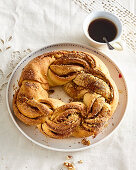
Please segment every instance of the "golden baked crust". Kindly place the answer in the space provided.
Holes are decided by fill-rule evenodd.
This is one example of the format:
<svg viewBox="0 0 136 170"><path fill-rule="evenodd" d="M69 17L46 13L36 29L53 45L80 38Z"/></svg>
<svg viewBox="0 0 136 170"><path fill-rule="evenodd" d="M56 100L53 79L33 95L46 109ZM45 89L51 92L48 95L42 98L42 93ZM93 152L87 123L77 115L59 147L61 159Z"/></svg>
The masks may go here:
<svg viewBox="0 0 136 170"><path fill-rule="evenodd" d="M105 124L110 118L113 114L118 104L119 97L117 88L114 81L113 81L107 68L103 62L99 58L92 54L76 51L53 51L42 55L37 57L29 62L25 67L22 72L19 82L19 89L15 94L13 98L13 109L15 114L20 120L26 124L31 125L36 125L42 133L50 137L55 138L65 138L70 136L79 137L95 136L101 131ZM64 91L71 97L73 98L75 102L67 103L62 102L61 100L50 98L48 94L49 88L53 86L63 86Z"/></svg>

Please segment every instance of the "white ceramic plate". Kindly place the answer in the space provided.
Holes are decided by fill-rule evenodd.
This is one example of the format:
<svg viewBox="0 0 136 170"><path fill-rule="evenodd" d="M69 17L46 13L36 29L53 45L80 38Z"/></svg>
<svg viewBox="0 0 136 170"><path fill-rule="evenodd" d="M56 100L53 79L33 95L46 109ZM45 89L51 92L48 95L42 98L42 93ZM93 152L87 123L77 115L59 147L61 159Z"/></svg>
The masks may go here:
<svg viewBox="0 0 136 170"><path fill-rule="evenodd" d="M70 152L74 151L78 151L86 149L96 145L105 139L114 131L121 121L124 115L127 104L127 89L126 84L124 78L121 72L114 62L105 55L93 48L84 46L82 45L70 43L62 43L60 44L55 44L44 47L34 52L33 52L27 56L17 65L12 74L10 78L8 83L6 96L7 98L7 104L10 115L17 128L21 131L23 135L33 142L41 146L42 147L52 150ZM92 137L88 137L88 138L91 142L91 146L85 146L81 144L81 138L77 139L76 138L60 139L62 140L57 139L53 139L45 136L41 133L40 134L39 130L32 126L29 126L24 124L16 118L13 112L12 103L13 96L15 89L14 91L15 86L18 87L17 81L18 81L22 70L27 63L34 58L46 52L54 51L55 50L75 50L93 53L97 56L105 63L109 70L111 75L117 86L119 91L119 103L115 112L112 117L109 121L109 125L94 139ZM65 96L62 90L62 89L57 88L55 94L51 97L57 97L58 94L56 92L59 91L59 97L63 100L67 101L67 96ZM118 76L122 75L122 77Z"/></svg>

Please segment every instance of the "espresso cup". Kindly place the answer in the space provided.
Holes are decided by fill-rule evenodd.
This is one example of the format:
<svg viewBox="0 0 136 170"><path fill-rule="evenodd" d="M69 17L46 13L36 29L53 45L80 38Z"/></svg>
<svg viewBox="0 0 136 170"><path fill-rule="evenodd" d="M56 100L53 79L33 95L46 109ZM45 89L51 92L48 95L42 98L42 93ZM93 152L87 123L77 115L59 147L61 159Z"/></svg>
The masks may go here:
<svg viewBox="0 0 136 170"><path fill-rule="evenodd" d="M122 30L122 26L121 22L118 18L118 17L109 12L101 11L95 11L97 12L92 12L86 17L84 21L83 26L84 33L87 38L88 39L90 44L94 47L96 48L100 48L100 49L107 46L107 44L103 42L100 42L94 40L94 38L93 40L89 34L88 30L90 23L97 19L104 18L102 19L106 19L110 21L115 25L117 29L117 33L115 37L111 42L110 40L110 44L117 50L123 50L123 46L120 39L121 38Z"/></svg>

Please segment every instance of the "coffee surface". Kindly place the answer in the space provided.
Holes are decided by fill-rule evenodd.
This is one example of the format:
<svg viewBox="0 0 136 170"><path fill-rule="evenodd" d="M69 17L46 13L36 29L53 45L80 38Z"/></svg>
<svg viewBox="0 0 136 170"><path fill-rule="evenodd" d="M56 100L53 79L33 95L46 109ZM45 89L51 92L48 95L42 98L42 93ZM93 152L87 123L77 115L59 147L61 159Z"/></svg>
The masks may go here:
<svg viewBox="0 0 136 170"><path fill-rule="evenodd" d="M103 37L106 37L109 42L113 40L114 40L115 36L116 38L117 33L117 29L114 23L111 21L107 19L103 18L98 18L100 19L97 19L91 22L88 28L88 32L90 37L94 40L98 42L100 42L104 43L105 41L104 42Z"/></svg>

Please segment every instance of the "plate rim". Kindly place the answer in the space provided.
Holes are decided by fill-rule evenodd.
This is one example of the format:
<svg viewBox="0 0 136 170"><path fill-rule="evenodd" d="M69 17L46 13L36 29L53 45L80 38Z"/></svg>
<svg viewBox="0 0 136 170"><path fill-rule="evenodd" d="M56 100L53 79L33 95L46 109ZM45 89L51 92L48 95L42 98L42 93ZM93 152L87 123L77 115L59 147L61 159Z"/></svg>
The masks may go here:
<svg viewBox="0 0 136 170"><path fill-rule="evenodd" d="M119 127L123 121L126 114L126 112L128 104L128 89L126 81L122 72L115 62L108 57L108 56L97 49L94 48L90 46L76 43L72 43L66 42L64 43L58 43L47 45L35 50L28 54L22 59L21 60L16 66L13 70L8 81L7 87L6 90L6 103L8 110L10 116L15 125L20 132L28 139L35 144L43 148L48 149L53 151L66 152L72 152L81 151L94 147L99 144L103 142L113 134ZM62 46L66 45L64 46L70 46L70 45L84 48L85 49L92 50L98 54L106 57L106 59L107 59L116 66L122 75L123 80L124 78L124 83L126 91L126 105L124 111L124 113L119 123L118 124L109 134L99 141L95 143L88 146L82 148L68 149L61 149L48 146L38 142L33 139L22 130L17 123L14 118L11 110L10 110L8 94L9 90L10 83L14 74L19 66L20 66L20 64L30 56L35 53L40 52L42 50L47 49L51 47Z"/></svg>

